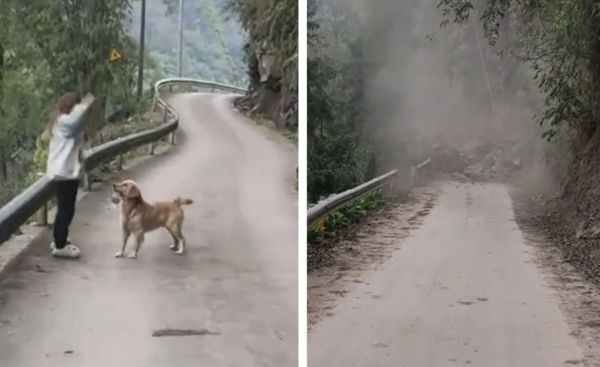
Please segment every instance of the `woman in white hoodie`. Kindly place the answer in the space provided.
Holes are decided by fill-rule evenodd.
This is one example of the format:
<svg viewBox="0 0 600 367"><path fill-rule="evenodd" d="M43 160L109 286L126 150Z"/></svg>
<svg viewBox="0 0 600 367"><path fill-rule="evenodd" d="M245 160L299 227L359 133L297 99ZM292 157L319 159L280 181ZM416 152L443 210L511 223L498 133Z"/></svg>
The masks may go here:
<svg viewBox="0 0 600 367"><path fill-rule="evenodd" d="M57 195L57 208L53 233L54 240L51 245L52 256L66 258L78 258L80 254L80 249L68 240L69 227L74 216L76 199L80 180L83 174L82 159L84 136L84 119L86 111L94 101L94 97L88 93L82 100L78 93L67 93L59 99L56 111L50 121L48 127L50 138L47 167L47 176L56 181Z"/></svg>

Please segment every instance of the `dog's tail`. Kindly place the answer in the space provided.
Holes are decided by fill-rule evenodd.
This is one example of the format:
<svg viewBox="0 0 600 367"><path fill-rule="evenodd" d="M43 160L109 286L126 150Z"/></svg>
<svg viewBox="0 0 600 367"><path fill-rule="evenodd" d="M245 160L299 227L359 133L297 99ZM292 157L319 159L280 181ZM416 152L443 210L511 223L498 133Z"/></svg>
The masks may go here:
<svg viewBox="0 0 600 367"><path fill-rule="evenodd" d="M192 199L186 198L177 197L174 201L175 204L179 206L190 205L194 203L194 202Z"/></svg>

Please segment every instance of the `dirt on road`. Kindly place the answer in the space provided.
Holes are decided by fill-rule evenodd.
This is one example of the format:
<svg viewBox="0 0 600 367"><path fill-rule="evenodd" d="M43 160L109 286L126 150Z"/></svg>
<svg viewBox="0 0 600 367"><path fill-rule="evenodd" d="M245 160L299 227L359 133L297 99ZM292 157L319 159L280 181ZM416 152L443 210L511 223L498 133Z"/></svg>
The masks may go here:
<svg viewBox="0 0 600 367"><path fill-rule="evenodd" d="M307 283L308 287L308 315L309 329L324 317L332 316L338 299L350 293L354 286L363 282L361 278L367 273L376 269L392 256L394 252L400 248L402 239L409 236L411 232L417 229L434 204L437 192L436 188L416 190L409 194L394 198L382 208L371 213L358 225L343 229L336 237L318 244L309 244L309 246L321 246L326 248L318 249L309 249L309 258Z"/></svg>
<svg viewBox="0 0 600 367"><path fill-rule="evenodd" d="M390 209L394 214L386 221L376 215L371 226L363 223L353 244L340 246L337 265L320 269L309 276L309 364L315 366L452 366L463 364L478 366L560 366L575 365L600 366L597 314L600 295L592 284L583 280L573 268L563 262L550 245L521 223L519 203L504 185L447 182L438 187L435 203L421 225L413 228L407 224L406 212L420 210L419 204L402 204L403 208ZM378 255L367 255L379 243Z"/></svg>
<svg viewBox="0 0 600 367"><path fill-rule="evenodd" d="M540 196L532 196L529 190L512 189L511 193L516 221L524 235L527 243L532 249L531 254L535 263L543 273L548 286L554 289L560 306L585 354L585 366L600 367L600 291L598 279L590 269L597 269L598 265L586 266L592 259L586 257L585 253L597 245L588 239L576 240L576 229L572 227L572 222L568 220L569 216L562 214L557 202L548 202ZM577 246L577 241L582 244Z"/></svg>

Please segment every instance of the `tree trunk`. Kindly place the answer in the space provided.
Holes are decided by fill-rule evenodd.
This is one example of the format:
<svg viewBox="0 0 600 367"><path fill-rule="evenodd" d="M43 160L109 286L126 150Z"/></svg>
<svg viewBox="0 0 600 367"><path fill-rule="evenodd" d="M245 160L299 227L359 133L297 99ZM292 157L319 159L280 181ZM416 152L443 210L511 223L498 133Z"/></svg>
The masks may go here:
<svg viewBox="0 0 600 367"><path fill-rule="evenodd" d="M7 182L8 180L8 166L6 160L3 158L1 158L0 163L0 182Z"/></svg>
<svg viewBox="0 0 600 367"><path fill-rule="evenodd" d="M4 83L3 85L4 67L4 47L2 43L0 43L0 120L1 120L4 114L3 105Z"/></svg>
<svg viewBox="0 0 600 367"><path fill-rule="evenodd" d="M0 42L0 122L1 124L4 116L3 103L3 98L4 86L3 82L4 66L4 47ZM5 158L0 156L0 182L6 182L8 177L8 169Z"/></svg>

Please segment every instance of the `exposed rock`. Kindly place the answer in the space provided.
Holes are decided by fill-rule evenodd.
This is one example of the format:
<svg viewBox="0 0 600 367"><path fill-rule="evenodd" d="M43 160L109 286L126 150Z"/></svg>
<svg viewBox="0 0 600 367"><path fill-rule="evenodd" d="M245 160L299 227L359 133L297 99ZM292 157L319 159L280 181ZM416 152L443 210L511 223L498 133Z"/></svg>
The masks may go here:
<svg viewBox="0 0 600 367"><path fill-rule="evenodd" d="M518 170L522 167L523 148L520 144L509 142L492 142L472 141L461 145L448 143L442 144L438 142L432 143L429 149L425 149L426 152L431 152L432 162L430 170L439 173L450 174L459 173L473 180L488 180L499 179L503 180L508 179Z"/></svg>

